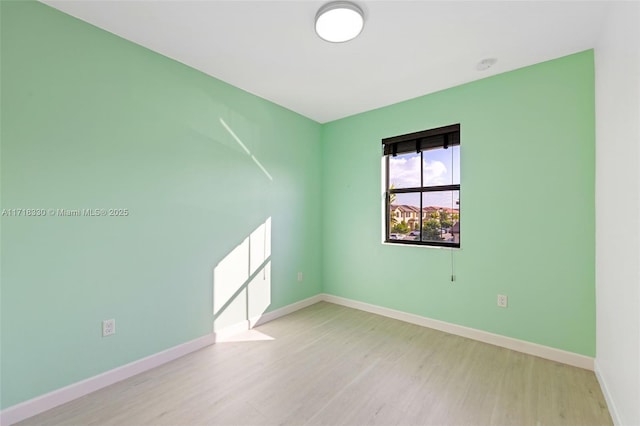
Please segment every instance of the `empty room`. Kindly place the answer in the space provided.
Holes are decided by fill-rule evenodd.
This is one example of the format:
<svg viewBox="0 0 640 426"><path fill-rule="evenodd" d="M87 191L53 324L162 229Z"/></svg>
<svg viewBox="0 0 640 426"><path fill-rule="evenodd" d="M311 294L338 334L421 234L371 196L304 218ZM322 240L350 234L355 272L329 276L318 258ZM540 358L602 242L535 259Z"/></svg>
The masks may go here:
<svg viewBox="0 0 640 426"><path fill-rule="evenodd" d="M2 0L0 4L0 211L0 425L640 425L640 1L428 1Z"/></svg>

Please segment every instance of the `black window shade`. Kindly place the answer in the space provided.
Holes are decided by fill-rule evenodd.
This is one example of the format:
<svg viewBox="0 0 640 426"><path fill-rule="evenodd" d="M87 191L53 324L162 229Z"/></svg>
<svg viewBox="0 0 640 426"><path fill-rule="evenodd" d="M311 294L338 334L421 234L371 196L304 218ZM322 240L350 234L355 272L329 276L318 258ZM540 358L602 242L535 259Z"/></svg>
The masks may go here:
<svg viewBox="0 0 640 426"><path fill-rule="evenodd" d="M384 148L383 155L393 155L412 152L418 152L430 149L448 147L460 144L460 125L456 124L399 136L382 139L382 144Z"/></svg>

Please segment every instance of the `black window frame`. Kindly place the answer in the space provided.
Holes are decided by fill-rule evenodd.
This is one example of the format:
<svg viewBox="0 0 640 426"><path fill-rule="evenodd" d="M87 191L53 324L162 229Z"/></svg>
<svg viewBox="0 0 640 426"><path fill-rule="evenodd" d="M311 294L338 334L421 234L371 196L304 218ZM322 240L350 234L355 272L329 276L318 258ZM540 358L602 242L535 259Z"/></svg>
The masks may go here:
<svg viewBox="0 0 640 426"><path fill-rule="evenodd" d="M457 191L460 198L461 183L448 185L424 186L423 152L433 149L447 149L453 146L460 146L460 123L403 135L382 139L383 151L383 156L385 160L385 235L384 242L392 244L426 246L460 248L461 234L458 242L438 241L422 241L423 229L423 214L422 195L426 192L451 191ZM389 238L391 232L390 202L392 194L401 194L404 193L420 193L419 224L420 239L416 240L393 239ZM390 188L389 175L389 157L394 157L398 154L411 153L411 152L420 153L421 160L420 173L421 186L406 188ZM458 223L460 228L461 211L460 204L458 204Z"/></svg>

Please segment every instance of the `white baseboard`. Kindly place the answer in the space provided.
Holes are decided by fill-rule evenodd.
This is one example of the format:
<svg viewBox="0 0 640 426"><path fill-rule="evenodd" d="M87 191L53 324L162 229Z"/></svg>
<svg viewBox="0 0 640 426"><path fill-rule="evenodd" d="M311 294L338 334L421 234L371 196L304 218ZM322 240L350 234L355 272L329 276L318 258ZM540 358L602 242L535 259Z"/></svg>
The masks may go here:
<svg viewBox="0 0 640 426"><path fill-rule="evenodd" d="M550 347L471 328L400 311L328 294L322 294L324 301L364 311L395 319L483 342L566 364L590 370L594 370L594 358Z"/></svg>
<svg viewBox="0 0 640 426"><path fill-rule="evenodd" d="M10 425L38 414L73 400L110 385L166 363L236 334L314 304L323 300L323 295L316 295L264 314L258 317L249 319L196 339L114 369L108 371L7 408L0 412L0 425Z"/></svg>
<svg viewBox="0 0 640 426"><path fill-rule="evenodd" d="M214 337L211 333L204 336L179 345L100 374L15 405L0 412L0 425L9 425L31 417L55 407L73 400L110 385L128 378L176 359L214 343Z"/></svg>
<svg viewBox="0 0 640 426"><path fill-rule="evenodd" d="M324 300L324 294L319 294L308 298L283 307L266 313L257 318L250 319L251 326L252 328L271 321L299 310L317 303Z"/></svg>
<svg viewBox="0 0 640 426"><path fill-rule="evenodd" d="M250 320L244 320L240 322L220 329L213 332L214 338L215 343L225 340L230 337L248 330L251 328L250 324Z"/></svg>
<svg viewBox="0 0 640 426"><path fill-rule="evenodd" d="M289 314L322 301L324 300L324 294L319 294L308 298L266 313L256 317L253 317L235 324L228 326L214 332L214 338L215 342L224 341L229 338L240 333L245 332L255 327Z"/></svg>
<svg viewBox="0 0 640 426"><path fill-rule="evenodd" d="M319 294L233 325L204 336L84 380L10 407L0 412L0 425L10 425L70 401L178 358L229 337L322 301L344 306L465 337L521 352L590 370L594 370L594 359L589 357L541 345L437 320L328 294ZM616 425L615 408L611 401L602 378L598 376Z"/></svg>
<svg viewBox="0 0 640 426"><path fill-rule="evenodd" d="M608 407L609 412L612 418L614 425L623 425L618 413L616 406L608 388L607 383L602 373L598 363L597 358L594 363L594 370L596 377L598 381Z"/></svg>

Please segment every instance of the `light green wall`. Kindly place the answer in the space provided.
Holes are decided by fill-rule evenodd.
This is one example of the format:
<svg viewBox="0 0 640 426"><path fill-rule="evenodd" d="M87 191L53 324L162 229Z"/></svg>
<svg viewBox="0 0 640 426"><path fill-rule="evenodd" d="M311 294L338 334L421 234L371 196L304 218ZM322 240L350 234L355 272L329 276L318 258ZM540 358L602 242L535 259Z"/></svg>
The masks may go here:
<svg viewBox="0 0 640 426"><path fill-rule="evenodd" d="M2 208L129 208L127 218L2 217L1 355L3 408L212 332L213 271L258 227L271 217L271 310L319 293L325 292L587 355L594 356L594 119L593 56L591 51L522 69L320 126L316 123L38 3L2 2L2 76L1 148ZM381 245L381 138L453 123L462 123L463 249L454 252L456 282L451 284L451 250ZM117 335L100 338L100 322L108 317L117 319ZM496 308L497 293L509 295L509 309ZM238 144L220 120L224 120L251 153ZM222 326L240 319L231 309ZM295 282L297 271L305 272L304 283ZM251 159L252 154L273 180Z"/></svg>
<svg viewBox="0 0 640 426"><path fill-rule="evenodd" d="M594 86L593 51L585 52L517 70L334 122L323 126L324 292L590 356L594 355L595 338L594 263ZM383 245L381 241L381 138L456 123L461 123L461 163L462 249L453 252L456 281L451 283L451 250ZM500 293L509 296L509 308L496 307L496 296Z"/></svg>
<svg viewBox="0 0 640 426"><path fill-rule="evenodd" d="M1 148L2 208L129 208L129 217L2 217L1 407L6 407L212 332L213 269L258 226L271 217L271 310L321 292L321 202L317 194L321 181L321 125L36 2L2 2L2 79ZM223 127L222 118L268 172L272 181ZM101 338L101 320L116 318L117 335ZM297 283L297 271L304 272L304 283ZM226 318L227 323L243 318Z"/></svg>

